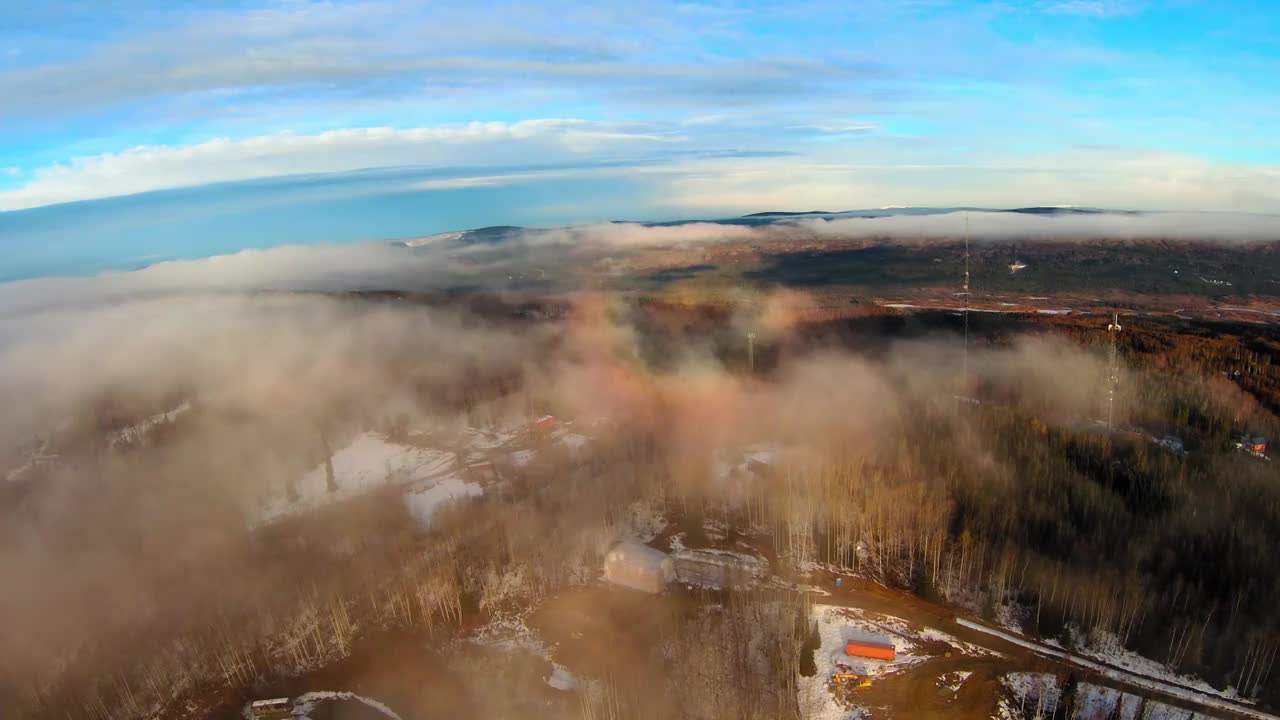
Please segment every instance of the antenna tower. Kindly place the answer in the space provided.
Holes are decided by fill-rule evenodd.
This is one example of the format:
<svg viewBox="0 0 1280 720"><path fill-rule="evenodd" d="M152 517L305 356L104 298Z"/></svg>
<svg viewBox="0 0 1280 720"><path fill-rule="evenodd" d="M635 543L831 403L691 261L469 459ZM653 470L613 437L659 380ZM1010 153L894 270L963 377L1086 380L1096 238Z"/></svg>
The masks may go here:
<svg viewBox="0 0 1280 720"><path fill-rule="evenodd" d="M1119 380L1117 349L1117 338L1123 327L1118 322L1118 313L1113 313L1113 320L1107 327L1110 338L1109 357L1109 380L1107 400L1107 430L1113 429L1113 419L1114 399Z"/></svg>
<svg viewBox="0 0 1280 720"><path fill-rule="evenodd" d="M964 275L962 296L964 301L963 313L964 339L962 375L962 393L968 393L969 337L970 261L969 246L969 224L968 213L964 214Z"/></svg>

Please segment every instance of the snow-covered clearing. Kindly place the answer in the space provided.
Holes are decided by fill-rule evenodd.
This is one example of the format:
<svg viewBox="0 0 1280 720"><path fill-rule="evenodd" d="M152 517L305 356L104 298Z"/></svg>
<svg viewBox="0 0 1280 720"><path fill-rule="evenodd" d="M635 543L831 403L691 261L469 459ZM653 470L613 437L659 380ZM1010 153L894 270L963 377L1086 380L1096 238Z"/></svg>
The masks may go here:
<svg viewBox="0 0 1280 720"><path fill-rule="evenodd" d="M814 604L810 618L817 623L820 645L813 653L817 672L813 677L800 677L799 702L807 718L822 720L847 720L864 717L867 713L865 708L848 706L833 693L837 686L833 676L838 672L877 677L896 673L928 659L931 654L923 646L947 634L931 629L913 630L905 620L853 608ZM896 658L890 661L851 657L846 654L846 643L856 640L893 644Z"/></svg>
<svg viewBox="0 0 1280 720"><path fill-rule="evenodd" d="M405 493L403 497L407 509L416 522L424 528L429 527L435 513L448 502L483 495L483 489L479 484L466 482L457 477L448 477L422 490L412 490Z"/></svg>
<svg viewBox="0 0 1280 720"><path fill-rule="evenodd" d="M1191 702L1265 720L1280 720L1275 716L1245 705L1225 700L1222 696L1223 692L1215 690L1210 694L1132 671L1117 668L1000 630L962 618L956 618L957 624L995 636L1043 655L1063 660L1095 671L1110 679L1148 689ZM1161 676L1168 677L1167 671Z"/></svg>
<svg viewBox="0 0 1280 720"><path fill-rule="evenodd" d="M958 640L952 636L932 628L915 628L903 619L854 608L815 604L810 618L817 623L820 643L814 654L817 672L813 678L802 678L802 700L811 699L816 692L810 685L815 685L825 691L830 706L817 717L850 717L836 712L852 712L831 694L836 685L833 676L838 672L877 677L894 674L944 652L942 648L929 646L934 643L945 641L952 651L975 655L992 654L987 650ZM880 660L847 656L845 647L849 641L877 642L894 645L895 660Z"/></svg>
<svg viewBox="0 0 1280 720"><path fill-rule="evenodd" d="M267 522L288 515L305 511L333 501L351 498L390 483L406 483L439 480L452 471L457 462L455 454L447 451L396 444L373 432L366 432L333 455L331 461L335 489L330 490L327 464L322 462L294 484L295 499L291 499L284 490L269 501L258 516L258 522Z"/></svg>
<svg viewBox="0 0 1280 720"><path fill-rule="evenodd" d="M845 662L868 663L869 671L852 670L861 674L886 674L897 670L902 665L914 664L934 655L949 651L976 657L999 656L995 652L974 644L965 642L936 628L915 626L901 618L868 611L861 608L815 605L813 618L819 622L821 633L824 622L846 633L836 648ZM845 643L850 640L867 640L893 643L898 658L886 665L884 661L844 658ZM945 643L951 649L927 648L929 643ZM819 619L819 607L828 612L821 613L827 620Z"/></svg>

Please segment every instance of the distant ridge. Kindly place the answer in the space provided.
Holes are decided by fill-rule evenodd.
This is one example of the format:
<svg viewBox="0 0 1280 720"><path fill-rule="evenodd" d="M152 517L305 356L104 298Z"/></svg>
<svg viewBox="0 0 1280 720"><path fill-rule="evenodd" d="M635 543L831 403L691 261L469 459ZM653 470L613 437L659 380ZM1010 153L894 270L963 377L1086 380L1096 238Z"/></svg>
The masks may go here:
<svg viewBox="0 0 1280 720"><path fill-rule="evenodd" d="M1135 215L1142 214L1138 211L1128 210L1112 210L1093 208L1062 206L1038 206L1012 209L999 211L1006 212L1028 214L1053 215L1104 214L1112 214Z"/></svg>
<svg viewBox="0 0 1280 720"><path fill-rule="evenodd" d="M843 214L843 212L819 211L816 210L812 211L804 211L800 212L792 211L770 211L753 213L741 216L747 218L785 216L825 215L830 215Z"/></svg>

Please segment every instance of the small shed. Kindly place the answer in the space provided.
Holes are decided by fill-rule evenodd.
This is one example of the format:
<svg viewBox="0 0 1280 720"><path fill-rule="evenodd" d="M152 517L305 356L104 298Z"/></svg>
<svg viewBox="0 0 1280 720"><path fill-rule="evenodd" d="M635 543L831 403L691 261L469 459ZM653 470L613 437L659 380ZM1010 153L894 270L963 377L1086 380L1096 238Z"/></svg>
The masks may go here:
<svg viewBox="0 0 1280 720"><path fill-rule="evenodd" d="M553 416L549 415L545 415L534 420L530 424L530 428L534 430L547 431L553 430L557 427L558 423L557 419Z"/></svg>
<svg viewBox="0 0 1280 720"><path fill-rule="evenodd" d="M675 576L673 561L667 554L632 540L627 540L616 545L606 554L604 566L605 577L609 582L626 587L654 594L662 592Z"/></svg>
<svg viewBox="0 0 1280 720"><path fill-rule="evenodd" d="M854 657L892 661L896 658L896 648L892 643L870 640L851 640L846 642L846 655Z"/></svg>

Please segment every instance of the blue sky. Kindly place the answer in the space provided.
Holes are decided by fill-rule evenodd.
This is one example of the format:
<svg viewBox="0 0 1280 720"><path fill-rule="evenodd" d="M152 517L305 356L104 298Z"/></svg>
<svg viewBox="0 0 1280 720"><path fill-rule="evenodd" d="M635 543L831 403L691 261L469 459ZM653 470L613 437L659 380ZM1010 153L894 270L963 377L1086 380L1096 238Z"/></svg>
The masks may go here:
<svg viewBox="0 0 1280 720"><path fill-rule="evenodd" d="M717 216L768 209L843 209L889 205L1077 205L1280 212L1280 12L1273 3L1116 0L899 1L763 3L658 2L240 1L177 3L119 0L36 3L0 0L0 279L134 267L165 258L198 257L248 247L416 235L469 226Z"/></svg>

